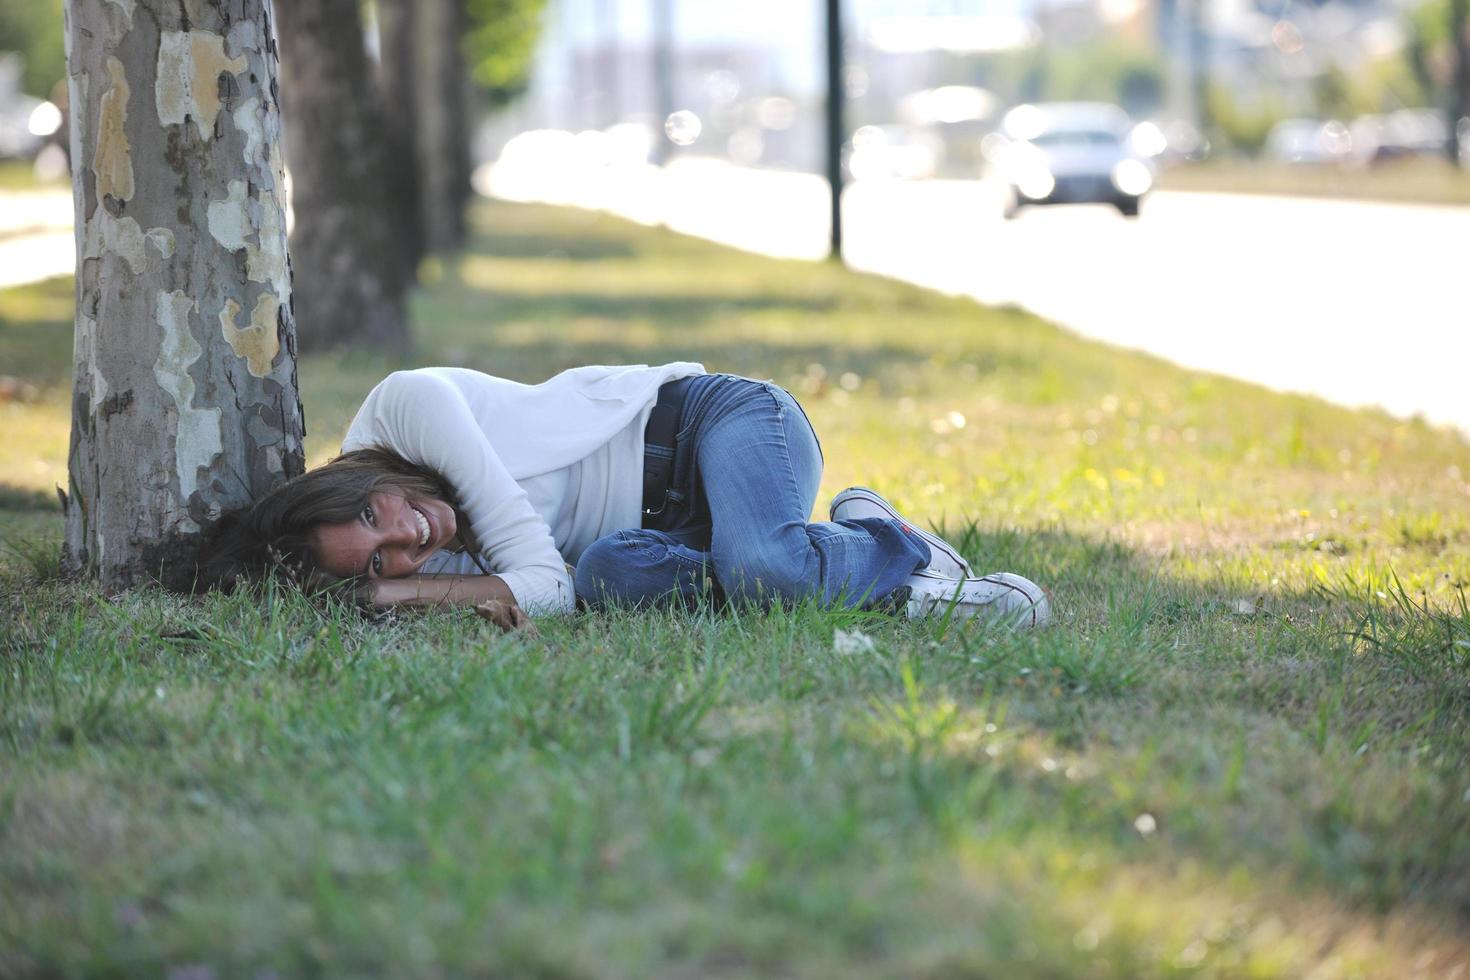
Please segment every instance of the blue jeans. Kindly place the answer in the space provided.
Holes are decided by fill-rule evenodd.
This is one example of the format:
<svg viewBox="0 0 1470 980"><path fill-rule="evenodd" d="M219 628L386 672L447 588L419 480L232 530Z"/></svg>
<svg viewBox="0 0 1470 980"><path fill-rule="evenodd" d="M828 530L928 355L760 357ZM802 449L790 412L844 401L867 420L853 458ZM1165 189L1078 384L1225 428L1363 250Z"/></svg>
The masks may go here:
<svg viewBox="0 0 1470 980"><path fill-rule="evenodd" d="M928 545L886 518L809 523L824 464L816 435L796 400L778 385L727 375L704 375L670 383L686 386L675 450L674 475L663 509L645 518L643 528L616 531L592 543L581 556L574 575L578 598L590 607L675 605L692 606L707 600L767 603L815 598L825 605L873 606L903 584L909 575L931 561Z"/></svg>

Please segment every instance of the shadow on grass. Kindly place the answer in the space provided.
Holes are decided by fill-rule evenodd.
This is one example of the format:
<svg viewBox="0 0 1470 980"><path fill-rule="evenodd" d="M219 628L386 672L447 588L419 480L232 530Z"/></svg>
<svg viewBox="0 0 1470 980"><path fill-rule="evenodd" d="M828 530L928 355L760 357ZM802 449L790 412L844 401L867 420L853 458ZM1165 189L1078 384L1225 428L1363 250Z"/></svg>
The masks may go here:
<svg viewBox="0 0 1470 980"><path fill-rule="evenodd" d="M778 294L731 295L727 293L691 291L670 295L631 295L599 291L537 295L516 291L499 291L491 287L469 287L480 298L489 301L497 319L506 322L525 320L575 321L587 318L630 322L656 321L676 330L682 327L697 326L728 317L787 310L803 314L824 314L838 309L840 304L832 297L807 297Z"/></svg>
<svg viewBox="0 0 1470 980"><path fill-rule="evenodd" d="M502 258L528 258L584 262L637 256L640 252L624 237L585 235L571 240L565 236L502 229L495 233L476 250L482 254Z"/></svg>
<svg viewBox="0 0 1470 980"><path fill-rule="evenodd" d="M927 358L921 353L894 347L865 348L836 351L829 343L764 343L754 339L732 336L716 339L705 336L683 343L661 331L657 336L636 336L606 339L571 337L508 339L493 326L485 327L485 341L460 347L447 337L434 345L439 350L452 352L456 364L527 382L538 382L562 370L587 364L658 363L693 360L704 364L707 369L789 384L793 377L804 373L810 364L822 364L831 375L829 383L836 384L839 374L850 371L879 383L882 391L900 387L897 379L906 369L922 366Z"/></svg>
<svg viewBox="0 0 1470 980"><path fill-rule="evenodd" d="M0 366L0 374L8 374L42 386L69 384L72 365L74 291L72 277L66 276L0 291Z"/></svg>
<svg viewBox="0 0 1470 980"><path fill-rule="evenodd" d="M0 481L0 578L23 588L34 587L53 580L58 576L61 546L62 522L61 507L56 493L14 486ZM4 628L3 616L0 616L0 629Z"/></svg>
<svg viewBox="0 0 1470 980"><path fill-rule="evenodd" d="M0 481L0 511L33 511L60 512L60 501L55 491L48 491L16 486Z"/></svg>

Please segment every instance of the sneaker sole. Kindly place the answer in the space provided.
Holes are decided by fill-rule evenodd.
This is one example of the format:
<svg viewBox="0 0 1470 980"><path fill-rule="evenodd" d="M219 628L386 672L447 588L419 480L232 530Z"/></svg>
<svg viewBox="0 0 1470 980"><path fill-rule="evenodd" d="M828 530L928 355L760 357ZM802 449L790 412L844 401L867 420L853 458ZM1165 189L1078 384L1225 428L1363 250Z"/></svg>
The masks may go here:
<svg viewBox="0 0 1470 980"><path fill-rule="evenodd" d="M836 521L835 513L842 504L850 500L859 499L875 505L890 518L910 529L929 545L932 550L938 551L957 563L964 572L963 577L974 577L970 564L947 542L938 536L919 527L896 511L885 499L869 488L857 486L842 491L834 497L829 508L829 519Z"/></svg>

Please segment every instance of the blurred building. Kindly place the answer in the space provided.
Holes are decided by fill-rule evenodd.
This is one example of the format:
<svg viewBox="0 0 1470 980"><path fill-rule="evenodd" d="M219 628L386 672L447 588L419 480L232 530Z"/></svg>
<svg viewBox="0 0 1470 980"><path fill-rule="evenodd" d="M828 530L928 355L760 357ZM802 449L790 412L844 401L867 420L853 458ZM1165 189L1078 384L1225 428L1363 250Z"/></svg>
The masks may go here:
<svg viewBox="0 0 1470 980"><path fill-rule="evenodd" d="M851 127L875 126L900 143L938 138L944 149L938 170L973 174L975 145L1010 100L1027 95L994 83L985 66L1008 57L1060 58L1107 41L1153 61L1166 83L1159 119L1199 119L1202 76L1241 106L1269 104L1305 115L1313 113L1327 72L1353 74L1405 45L1404 0L1052 0L852 0L846 5L849 115ZM516 131L537 128L642 130L648 142L662 138L666 121L659 109L659 87L664 83L681 118L682 152L725 157L741 163L814 170L821 166L823 5L771 0L724 4L671 0L673 44L666 81L658 79L654 24L656 0L550 0L530 95L483 140L489 151ZM955 107L968 98L969 112L934 112L932 93L942 90Z"/></svg>

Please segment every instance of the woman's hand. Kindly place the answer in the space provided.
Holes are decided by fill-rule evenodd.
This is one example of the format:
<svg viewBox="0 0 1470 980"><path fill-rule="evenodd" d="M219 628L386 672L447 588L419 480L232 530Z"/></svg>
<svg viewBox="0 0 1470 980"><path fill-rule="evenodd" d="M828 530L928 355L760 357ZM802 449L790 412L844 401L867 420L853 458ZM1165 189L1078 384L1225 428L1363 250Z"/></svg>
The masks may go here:
<svg viewBox="0 0 1470 980"><path fill-rule="evenodd" d="M507 632L522 632L529 636L539 636L539 632L530 616L520 607L508 586L497 576L416 575L397 578L372 580L370 587L371 602L380 606L407 605L472 606L477 614Z"/></svg>
<svg viewBox="0 0 1470 980"><path fill-rule="evenodd" d="M490 599L475 606L475 612L483 618L493 623L506 632L521 632L530 637L539 637L539 631L534 622L513 600Z"/></svg>

